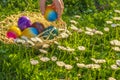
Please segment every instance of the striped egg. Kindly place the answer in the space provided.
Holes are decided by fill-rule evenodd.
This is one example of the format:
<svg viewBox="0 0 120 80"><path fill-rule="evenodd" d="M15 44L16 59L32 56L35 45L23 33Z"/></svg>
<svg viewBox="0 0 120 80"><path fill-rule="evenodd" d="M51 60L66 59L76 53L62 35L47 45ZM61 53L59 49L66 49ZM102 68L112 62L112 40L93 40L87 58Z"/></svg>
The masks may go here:
<svg viewBox="0 0 120 80"><path fill-rule="evenodd" d="M45 14L44 15L45 19L51 22L55 21L58 17L58 15L54 8L52 8L54 7L50 5L46 7Z"/></svg>
<svg viewBox="0 0 120 80"><path fill-rule="evenodd" d="M39 33L37 29L33 27L28 27L30 28L26 28L22 33L22 36L24 36L28 38L31 38L37 36Z"/></svg>
<svg viewBox="0 0 120 80"><path fill-rule="evenodd" d="M52 26L50 26L44 30L42 36L44 39L52 39L56 36L58 36L58 29Z"/></svg>

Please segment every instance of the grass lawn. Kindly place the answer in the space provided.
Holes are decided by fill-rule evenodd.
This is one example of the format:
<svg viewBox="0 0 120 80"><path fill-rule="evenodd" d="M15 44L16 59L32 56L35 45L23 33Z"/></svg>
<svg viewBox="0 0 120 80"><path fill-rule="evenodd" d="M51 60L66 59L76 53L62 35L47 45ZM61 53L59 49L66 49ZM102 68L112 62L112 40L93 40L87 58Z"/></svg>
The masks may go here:
<svg viewBox="0 0 120 80"><path fill-rule="evenodd" d="M68 38L58 41L59 44L59 48L56 44L51 45L50 47L45 50L49 53L45 54L41 52L37 49L31 48L26 47L22 45L6 44L2 42L0 42L0 80L115 80L111 78L115 78L116 80L120 80L120 50L119 48L120 44L119 39L120 41L120 21L114 19L115 17L119 18L120 14L120 13L118 13L113 10L104 10L106 11L91 13L93 12L91 12L84 14L77 14L81 17L74 17L77 15L73 15L69 16L65 14L63 15L63 19L67 24L68 30L73 34L68 37ZM73 30L73 27L77 27L78 29L83 31L80 32L76 29ZM64 50L60 48L61 46L65 48L67 48L67 50ZM68 46L69 47L70 47L72 51L68 50ZM112 21L113 23L106 22L106 21ZM117 40L115 41L112 40Z"/></svg>

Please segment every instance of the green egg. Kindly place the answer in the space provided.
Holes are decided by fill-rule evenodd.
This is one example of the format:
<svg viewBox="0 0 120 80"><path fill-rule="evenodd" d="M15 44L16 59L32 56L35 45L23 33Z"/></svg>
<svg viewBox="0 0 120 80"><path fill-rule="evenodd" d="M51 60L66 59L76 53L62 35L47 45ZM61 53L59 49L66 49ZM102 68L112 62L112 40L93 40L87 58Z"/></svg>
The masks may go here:
<svg viewBox="0 0 120 80"><path fill-rule="evenodd" d="M46 39L52 39L57 36L58 36L58 29L52 26L49 26L49 27L45 29L42 35L43 38Z"/></svg>

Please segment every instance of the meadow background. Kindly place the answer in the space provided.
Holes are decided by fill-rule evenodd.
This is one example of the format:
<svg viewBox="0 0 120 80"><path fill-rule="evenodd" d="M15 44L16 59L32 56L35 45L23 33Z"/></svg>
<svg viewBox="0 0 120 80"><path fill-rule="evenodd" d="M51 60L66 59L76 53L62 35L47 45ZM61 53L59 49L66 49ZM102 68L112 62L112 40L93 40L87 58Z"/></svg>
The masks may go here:
<svg viewBox="0 0 120 80"><path fill-rule="evenodd" d="M116 10L120 10L120 1L118 0L68 0L64 0L65 7L64 12L62 17L63 19L67 24L68 30L73 34L68 37L68 38L58 41L59 45L60 44L59 48L58 46L54 44L50 46L50 47L46 49L48 52L47 54L41 53L38 49L30 48L20 45L17 46L12 44L5 44L2 42L0 42L0 80L120 80L120 48L119 50L120 30L119 25L120 23L119 18L120 14L119 11L114 11ZM1 0L0 3L0 21L4 20L6 17L19 12L30 11L35 11L39 12L39 0ZM61 50L60 46L69 47L75 50L71 51ZM82 31L77 32L76 28L77 28ZM118 20L115 20L114 17L118 17ZM48 0L48 4L52 2ZM117 40L117 42L116 42L112 40ZM41 59L45 58L45 61ZM90 64L96 64L91 66ZM95 31L97 30L98 32Z"/></svg>

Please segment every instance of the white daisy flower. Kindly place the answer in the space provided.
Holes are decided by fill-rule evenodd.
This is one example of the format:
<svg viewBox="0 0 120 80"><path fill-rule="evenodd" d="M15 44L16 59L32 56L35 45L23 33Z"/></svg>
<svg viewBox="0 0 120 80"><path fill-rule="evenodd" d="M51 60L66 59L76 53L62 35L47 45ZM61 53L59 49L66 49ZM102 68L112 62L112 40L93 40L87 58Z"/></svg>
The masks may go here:
<svg viewBox="0 0 120 80"><path fill-rule="evenodd" d="M114 70L117 70L119 67L117 65L113 64L112 66L111 64L111 68Z"/></svg>
<svg viewBox="0 0 120 80"><path fill-rule="evenodd" d="M60 34L61 38L68 38L70 36L66 33L64 32Z"/></svg>
<svg viewBox="0 0 120 80"><path fill-rule="evenodd" d="M103 35L103 32L101 31L95 31L95 34Z"/></svg>
<svg viewBox="0 0 120 80"><path fill-rule="evenodd" d="M120 67L120 60L116 60L116 64Z"/></svg>
<svg viewBox="0 0 120 80"><path fill-rule="evenodd" d="M70 28L75 31L78 31L78 28L74 25L72 24Z"/></svg>
<svg viewBox="0 0 120 80"><path fill-rule="evenodd" d="M66 51L70 52L74 52L75 50L75 49L68 47L67 47Z"/></svg>
<svg viewBox="0 0 120 80"><path fill-rule="evenodd" d="M117 27L117 24L111 24L111 27Z"/></svg>
<svg viewBox="0 0 120 80"><path fill-rule="evenodd" d="M58 46L58 48L65 51L66 49L67 51L67 48L63 46Z"/></svg>
<svg viewBox="0 0 120 80"><path fill-rule="evenodd" d="M98 64L88 64L84 67L94 69L99 69L101 66Z"/></svg>
<svg viewBox="0 0 120 80"><path fill-rule="evenodd" d="M83 51L86 49L84 46L80 46L79 45L78 50Z"/></svg>
<svg viewBox="0 0 120 80"><path fill-rule="evenodd" d="M110 40L110 44L114 46L120 46L120 41L116 40L112 40L111 42Z"/></svg>
<svg viewBox="0 0 120 80"><path fill-rule="evenodd" d="M97 64L105 63L107 61L103 59L97 59L91 58L91 60L95 62Z"/></svg>
<svg viewBox="0 0 120 80"><path fill-rule="evenodd" d="M85 31L85 34L92 36L95 34L93 32Z"/></svg>
<svg viewBox="0 0 120 80"><path fill-rule="evenodd" d="M42 57L39 59L43 62L48 62L50 59L47 57Z"/></svg>
<svg viewBox="0 0 120 80"><path fill-rule="evenodd" d="M14 39L14 42L18 43L25 44L26 41L22 39L16 38L18 39Z"/></svg>
<svg viewBox="0 0 120 80"><path fill-rule="evenodd" d="M79 28L77 32L80 33L84 32L83 31L83 30Z"/></svg>
<svg viewBox="0 0 120 80"><path fill-rule="evenodd" d="M35 60L31 59L30 62L32 65L37 65L39 63L38 60Z"/></svg>
<svg viewBox="0 0 120 80"><path fill-rule="evenodd" d="M113 20L120 20L120 17L113 17Z"/></svg>
<svg viewBox="0 0 120 80"><path fill-rule="evenodd" d="M65 68L68 70L70 70L74 67L68 64L65 64Z"/></svg>
<svg viewBox="0 0 120 80"><path fill-rule="evenodd" d="M71 23L76 25L78 22L74 20L70 20Z"/></svg>
<svg viewBox="0 0 120 80"><path fill-rule="evenodd" d="M117 13L120 13L120 10L113 10Z"/></svg>
<svg viewBox="0 0 120 80"><path fill-rule="evenodd" d="M112 24L114 22L110 21L106 21L107 24Z"/></svg>
<svg viewBox="0 0 120 80"><path fill-rule="evenodd" d="M57 61L57 57L56 56L52 56L51 59L53 61Z"/></svg>
<svg viewBox="0 0 120 80"><path fill-rule="evenodd" d="M86 29L87 31L92 32L94 30L88 27L86 27Z"/></svg>
<svg viewBox="0 0 120 80"><path fill-rule="evenodd" d="M64 65L66 64L62 61L57 61L56 64L60 67L66 66Z"/></svg>
<svg viewBox="0 0 120 80"><path fill-rule="evenodd" d="M118 47L112 47L113 50L119 52L120 50L120 48Z"/></svg>
<svg viewBox="0 0 120 80"><path fill-rule="evenodd" d="M109 77L108 80L117 80L115 78L111 77Z"/></svg>
<svg viewBox="0 0 120 80"><path fill-rule="evenodd" d="M45 54L49 53L47 51L43 49L39 49L40 52Z"/></svg>
<svg viewBox="0 0 120 80"><path fill-rule="evenodd" d="M109 32L109 28L107 26L106 28L105 26L104 31Z"/></svg>
<svg viewBox="0 0 120 80"><path fill-rule="evenodd" d="M84 68L85 66L85 64L81 63L77 63L77 66L80 68Z"/></svg>
<svg viewBox="0 0 120 80"><path fill-rule="evenodd" d="M77 15L73 16L76 18L80 18L82 16Z"/></svg>
<svg viewBox="0 0 120 80"><path fill-rule="evenodd" d="M78 61L80 59L77 57L75 57L75 60Z"/></svg>

